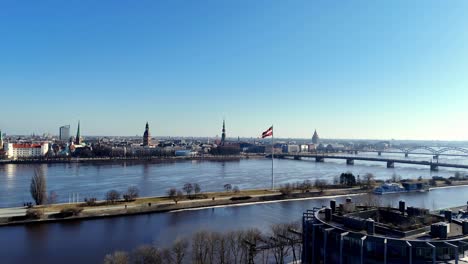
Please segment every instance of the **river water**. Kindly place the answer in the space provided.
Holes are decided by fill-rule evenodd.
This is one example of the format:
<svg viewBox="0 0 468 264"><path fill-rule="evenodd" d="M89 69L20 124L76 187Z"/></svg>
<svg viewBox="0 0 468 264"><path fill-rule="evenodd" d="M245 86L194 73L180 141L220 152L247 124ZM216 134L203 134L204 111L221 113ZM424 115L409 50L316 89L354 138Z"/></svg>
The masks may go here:
<svg viewBox="0 0 468 264"><path fill-rule="evenodd" d="M199 230L227 231L255 227L267 232L271 224L300 220L303 211L329 203L329 199L325 198L214 208L103 219L0 228L0 263L101 263L105 254L118 250L131 250L142 244L170 245L177 237L188 236ZM138 186L142 196L163 195L169 187L182 187L185 182L199 183L205 191L219 191L227 183L238 186L242 189L255 188L266 188L270 187L271 167L271 160L263 159L245 160L221 162L197 161L181 161L170 163L60 164L30 165L5 165L0 167L0 207L15 206L29 200L29 182L36 168L46 175L48 190L57 192L60 201L67 202L70 193L79 193L80 197L91 196L102 198L107 190L114 189L123 191L130 185ZM317 163L313 161L275 160L275 176L277 184L320 178L330 180L335 176L346 171L351 171L356 175L370 173L381 179L388 179L395 173L405 178L440 176L451 176L458 170L441 168L439 172L431 172L426 166L398 165L393 169L387 169L385 163L356 161L355 166L347 166L344 161L328 160L324 163ZM404 199L410 205L434 209L462 205L468 200L468 187L455 187L434 190L426 193L391 194L380 197L382 203L396 206L398 201ZM466 164L467 159L451 157L441 162ZM414 156L410 159L429 160L430 156ZM375 152L361 155L376 156ZM394 158L405 158L400 155L393 155Z"/></svg>
<svg viewBox="0 0 468 264"><path fill-rule="evenodd" d="M273 223L283 223L301 220L303 211L329 204L329 198L318 199L298 200L258 204L179 211L175 212L79 221L23 226L0 227L0 255L1 263L102 263L105 254L118 250L125 250L129 251L142 244L155 244L161 246L170 245L177 237L189 237L195 232L202 230L209 230L223 232L234 230L250 228L258 228L266 233ZM466 204L468 191L468 187L453 187L433 190L425 193L388 194L380 198L384 204L392 204L396 206L399 200L405 200L409 206L427 207L432 209L449 207ZM359 201L359 195L352 198ZM340 202L344 199L340 197L336 200Z"/></svg>
<svg viewBox="0 0 468 264"><path fill-rule="evenodd" d="M83 163L30 165L24 164L12 164L0 165L0 207L9 207L20 206L32 200L28 191L31 179L36 169L46 176L48 192L53 191L58 195L58 202L68 202L73 195L81 200L85 197L95 197L102 200L106 192L113 189L123 192L130 186L135 185L140 189L140 196L150 196L165 195L168 189L173 187L180 188L187 182L201 184L202 191L222 191L224 185L228 183L241 189L266 188L271 187L271 160L265 159L244 159L236 161L215 162L211 161L192 161L188 160L169 163L141 163L129 162L107 163ZM355 161L355 166L346 165L344 160L334 160L328 159L323 163L317 163L312 160L274 160L274 172L276 184L321 178L330 181L336 176L344 172L350 171L356 175L373 174L379 179L389 179L393 174L397 174L404 178L414 178L419 177L428 178L436 175L448 177L459 171L468 174L467 170L447 168L442 168L437 172L430 171L428 166L405 164L395 164L395 169L388 169L385 162ZM464 164L468 164L468 157L441 157L440 162ZM409 159L420 160L430 160L433 156L419 155L410 155ZM404 154L385 154L381 157L404 159ZM360 156L364 155L377 157L377 153L359 153Z"/></svg>

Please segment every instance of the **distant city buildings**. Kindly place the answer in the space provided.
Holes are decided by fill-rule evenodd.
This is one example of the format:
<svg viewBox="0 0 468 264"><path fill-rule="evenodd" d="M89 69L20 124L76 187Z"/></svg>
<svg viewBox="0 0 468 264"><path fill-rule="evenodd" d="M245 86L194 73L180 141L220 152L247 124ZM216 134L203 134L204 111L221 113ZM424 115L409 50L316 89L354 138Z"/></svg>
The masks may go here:
<svg viewBox="0 0 468 264"><path fill-rule="evenodd" d="M59 140L63 142L67 142L70 138L70 125L64 125L66 126L61 126L59 129Z"/></svg>

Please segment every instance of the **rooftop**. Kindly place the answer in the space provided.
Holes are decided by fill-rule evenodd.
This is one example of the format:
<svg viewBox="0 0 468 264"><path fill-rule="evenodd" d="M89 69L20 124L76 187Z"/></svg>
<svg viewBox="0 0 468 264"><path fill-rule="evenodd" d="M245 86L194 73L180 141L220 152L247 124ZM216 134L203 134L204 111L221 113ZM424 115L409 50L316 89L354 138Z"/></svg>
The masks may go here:
<svg viewBox="0 0 468 264"><path fill-rule="evenodd" d="M448 210L444 210L439 213L429 212L428 209L412 207L406 207L405 202L401 201L398 208L370 206L364 206L354 203L349 197L343 204L337 205L335 201L330 201L330 207L324 208L316 212L316 217L319 221L332 227L343 231L370 236L383 237L406 240L434 241L456 239L464 237L468 237L468 214L465 207L459 207Z"/></svg>

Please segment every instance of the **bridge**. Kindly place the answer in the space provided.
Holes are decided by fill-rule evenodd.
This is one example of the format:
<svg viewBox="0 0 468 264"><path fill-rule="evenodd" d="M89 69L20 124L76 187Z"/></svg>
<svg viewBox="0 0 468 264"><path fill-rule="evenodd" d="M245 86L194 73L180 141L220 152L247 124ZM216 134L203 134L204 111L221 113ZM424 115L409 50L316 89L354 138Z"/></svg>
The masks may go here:
<svg viewBox="0 0 468 264"><path fill-rule="evenodd" d="M417 146L413 147L406 148L402 147L391 147L390 149L382 150L371 149L367 150L363 149L359 150L355 149L346 150L346 152L353 154L357 154L360 152L375 152L381 157L382 153L403 154L407 157L411 154L424 155L430 155L437 159L441 156L459 156L468 157L468 149L464 148L456 147L444 147L437 149L432 147L424 146ZM446 153L448 152L459 152L457 153ZM423 150L428 152L420 152ZM414 152L418 150L419 152Z"/></svg>
<svg viewBox="0 0 468 264"><path fill-rule="evenodd" d="M317 154L299 153L295 154L287 153L283 153L279 154L275 154L274 158L292 158L296 160L299 160L303 158L315 159L316 162L323 162L327 159L337 159L346 160L346 165L354 165L354 160L363 161L387 162L387 168L394 168L395 163L407 164L422 165L429 166L430 170L437 171L441 167L459 168L464 169L468 169L468 165L454 164L443 163L428 161L421 161L402 159L388 159L384 158L362 157L356 157L333 155L325 155Z"/></svg>

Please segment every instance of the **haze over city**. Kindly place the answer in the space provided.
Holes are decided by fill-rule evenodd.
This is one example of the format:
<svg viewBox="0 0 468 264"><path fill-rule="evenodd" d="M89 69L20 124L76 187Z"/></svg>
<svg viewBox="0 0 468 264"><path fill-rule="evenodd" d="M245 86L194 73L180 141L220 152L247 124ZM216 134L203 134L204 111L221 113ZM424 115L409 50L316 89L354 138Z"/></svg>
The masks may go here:
<svg viewBox="0 0 468 264"><path fill-rule="evenodd" d="M70 123L75 130L77 121L81 119L83 135L105 135L126 136L141 135L144 122L149 121L152 126L153 136L214 136L219 133L220 122L226 117L230 137L256 137L268 126L274 123L276 136L286 138L310 138L315 128L328 138L467 140L468 126L464 120L468 93L466 75L468 66L466 1L451 1L450 5L435 1L362 1L344 2L322 1L237 1L233 2L219 1L97 1L31 1L27 4L10 1L2 2L0 10L0 59L2 106L6 115L0 121L0 128L7 134L57 133L58 126Z"/></svg>

